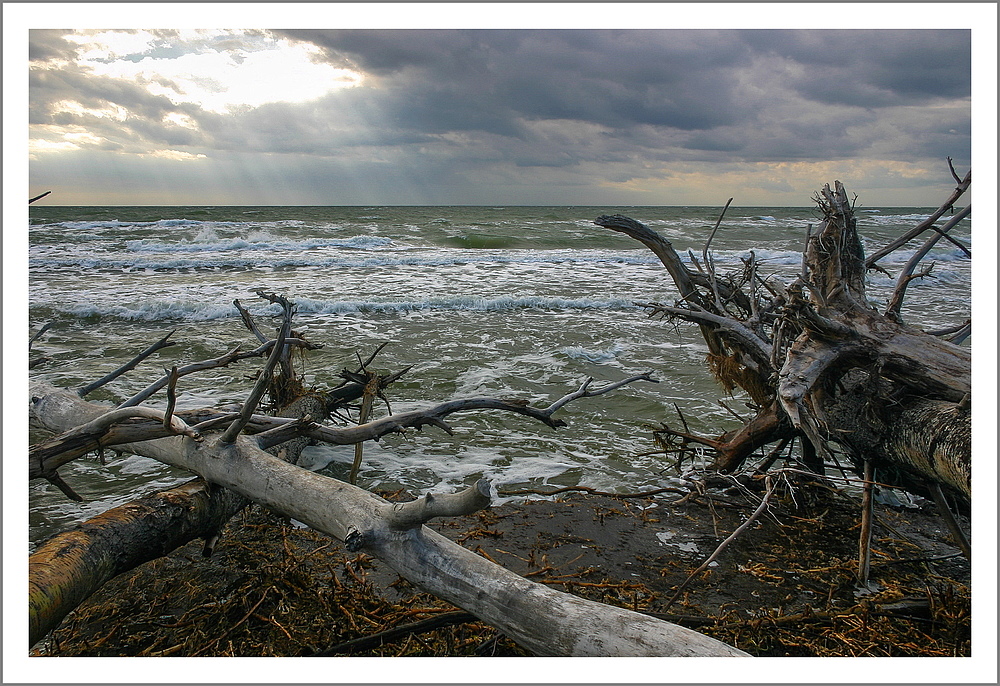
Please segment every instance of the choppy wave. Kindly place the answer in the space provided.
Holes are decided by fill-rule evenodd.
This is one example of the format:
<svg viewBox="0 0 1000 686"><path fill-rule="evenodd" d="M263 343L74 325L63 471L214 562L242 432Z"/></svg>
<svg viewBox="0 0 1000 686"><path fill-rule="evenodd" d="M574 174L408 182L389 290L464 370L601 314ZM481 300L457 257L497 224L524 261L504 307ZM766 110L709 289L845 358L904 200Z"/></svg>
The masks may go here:
<svg viewBox="0 0 1000 686"><path fill-rule="evenodd" d="M628 349L619 342L609 348L601 349L595 349L578 346L568 346L561 349L561 353L573 359L596 363L601 363L610 361L615 359Z"/></svg>
<svg viewBox="0 0 1000 686"><path fill-rule="evenodd" d="M404 313L419 311L450 311L495 312L528 309L557 310L614 310L639 309L631 300L617 298L603 299L583 298L575 299L539 296L489 298L469 296L455 296L408 301L327 300L303 298L295 298L297 310L300 314ZM75 317L108 317L137 321L177 320L198 321L238 317L238 311L229 303L208 303L193 299L155 299L137 304L83 304L52 308ZM255 314L280 314L276 305L258 308Z"/></svg>
<svg viewBox="0 0 1000 686"><path fill-rule="evenodd" d="M118 271L224 269L242 270L260 268L368 268L408 266L441 267L471 264L496 264L501 265L524 264L608 263L640 265L657 263L657 258L644 251L638 250L619 253L607 253L580 251L510 251L506 252L426 251L422 254L411 254L395 249L384 254L361 257L324 253L287 253L280 256L261 250L259 255L252 254L226 255L200 254L196 257L158 258L124 258L119 255L104 257L90 254L61 257L31 257L28 264L33 268L66 269L74 268ZM181 250L176 251L198 253L197 249L189 251Z"/></svg>
<svg viewBox="0 0 1000 686"><path fill-rule="evenodd" d="M705 345L695 328L650 319L632 301L673 300L678 294L655 256L635 241L593 225L593 217L622 211L664 234L687 263L689 247L698 259L719 214L719 209L650 207L492 208L461 207L255 208L72 208L31 206L30 249L30 328L56 324L35 346L56 360L35 373L80 385L84 371L117 366L148 345L156 330L184 330L192 348L177 353L184 359L203 359L248 336L231 299L239 296L259 322L275 319L279 310L249 295L258 288L287 294L298 306L297 328L332 344L309 360L308 374L339 370L341 357L398 340L386 365L415 366L413 385L399 389L399 410L462 394L503 393L498 397L553 398L591 375L613 381L627 370L655 370L663 384L637 384L567 410L573 434L548 434L503 418L471 416L458 423L459 437L420 434L387 438L366 450L363 484L416 490L473 482L481 474L500 481L637 489L660 480L664 465L638 424L674 415L676 403L697 432L714 433L731 418L717 403L719 388L704 370ZM731 207L711 245L719 273L738 270L752 247L764 276L797 274L807 225L821 221L813 208ZM968 317L971 263L958 249L941 241L926 260L937 263L929 277L912 283L903 316L915 325L937 329ZM923 219L933 210L887 207L858 213L869 254ZM247 388L241 373L191 381L183 397L195 407L244 397ZM893 277L871 272L868 293L881 307L894 287ZM98 495L107 492L107 469L70 477ZM893 276L913 254L921 239L881 261ZM333 460L329 469L346 469L350 455ZM969 242L966 222L955 231ZM75 508L62 521L74 521L81 511ZM50 502L65 503L56 488ZM59 520L41 505L33 509Z"/></svg>

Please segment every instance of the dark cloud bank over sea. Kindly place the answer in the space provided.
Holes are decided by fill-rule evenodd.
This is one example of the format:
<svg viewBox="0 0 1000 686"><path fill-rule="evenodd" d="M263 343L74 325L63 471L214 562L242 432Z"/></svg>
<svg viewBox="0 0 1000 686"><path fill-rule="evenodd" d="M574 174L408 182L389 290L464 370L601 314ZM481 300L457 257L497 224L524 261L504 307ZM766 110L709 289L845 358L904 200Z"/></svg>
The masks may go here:
<svg viewBox="0 0 1000 686"><path fill-rule="evenodd" d="M221 177L251 194L270 203L474 203L688 202L709 188L743 193L743 204L808 203L814 180L795 177L842 172L868 188L905 189L884 201L901 202L907 187L935 187L948 182L946 157L968 167L971 147L971 51L969 30L871 30L280 30L182 40L169 31L156 31L159 40L141 53L119 57L133 60L174 58L190 52L218 51L237 61L279 38L322 48L316 59L363 75L362 83L304 102L272 102L220 112L152 92L147 84L75 69L78 45L59 31L32 31L31 124L38 126L79 126L94 138L77 150L33 160L33 181L54 178L59 163L63 180L111 172L139 187L159 177L189 194ZM123 120L55 107L69 99L95 109L112 104L129 112ZM159 148L207 158L200 161L162 160L154 171L149 156ZM690 187L689 197L668 198L663 189Z"/></svg>

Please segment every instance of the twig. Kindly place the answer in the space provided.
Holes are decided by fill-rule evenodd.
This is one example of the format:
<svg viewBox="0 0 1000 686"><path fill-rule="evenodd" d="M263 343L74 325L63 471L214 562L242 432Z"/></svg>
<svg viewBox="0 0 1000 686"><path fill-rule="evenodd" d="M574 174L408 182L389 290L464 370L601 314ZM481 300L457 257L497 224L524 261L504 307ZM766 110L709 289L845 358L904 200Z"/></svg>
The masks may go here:
<svg viewBox="0 0 1000 686"><path fill-rule="evenodd" d="M930 489L933 498L938 508L950 531L955 542L962 552L966 559L971 560L971 545L968 538L955 518L948 505L940 484L934 483Z"/></svg>
<svg viewBox="0 0 1000 686"><path fill-rule="evenodd" d="M167 389L168 404L164 412L163 423L164 428L170 430L172 418L176 402L176 384L178 379L177 366L173 366L169 373L170 379Z"/></svg>
<svg viewBox="0 0 1000 686"><path fill-rule="evenodd" d="M964 556L964 552L958 552L936 556L897 559L884 561L877 561L872 565L878 567L897 564L912 563L919 563L946 560L957 557Z"/></svg>
<svg viewBox="0 0 1000 686"><path fill-rule="evenodd" d="M695 570L687 578L678 588L674 594L664 606L663 611L667 610L680 596L682 592L695 577L703 571L745 530L764 512L774 491L773 478L769 475L766 479L766 491L759 505L746 521L724 540L708 558Z"/></svg>
<svg viewBox="0 0 1000 686"><path fill-rule="evenodd" d="M480 621L476 616L464 611L454 611L441 614L431 618L400 626L368 636L355 639L341 643L319 652L308 655L305 657L318 657L331 656L346 653L352 653L377 648L385 643L394 641L405 636L426 632L451 625Z"/></svg>
<svg viewBox="0 0 1000 686"><path fill-rule="evenodd" d="M269 593L275 586L269 586L263 593L259 599L249 611L237 622L228 629L220 636L212 641L207 645L191 654L192 657L199 655L226 638L237 628L253 615L266 598Z"/></svg>
<svg viewBox="0 0 1000 686"><path fill-rule="evenodd" d="M741 422L746 423L746 420L742 417L735 411L727 405L726 405L721 399L717 401L720 406L728 412L734 417Z"/></svg>
<svg viewBox="0 0 1000 686"><path fill-rule="evenodd" d="M675 409L684 428L685 432L690 433L690 430L683 414L677 403L672 403Z"/></svg>
<svg viewBox="0 0 1000 686"><path fill-rule="evenodd" d="M872 528L873 488L872 484L873 474L872 460L864 460L864 483L862 493L862 512L859 542L858 577L859 583L865 586L868 582L871 560L870 561Z"/></svg>
<svg viewBox="0 0 1000 686"><path fill-rule="evenodd" d="M702 255L707 271L714 302L720 313L724 312L719 296L716 280L714 262L710 257L708 253L710 245L733 198L730 198L726 203L714 227L703 248Z"/></svg>
<svg viewBox="0 0 1000 686"><path fill-rule="evenodd" d="M562 487L552 490L526 489L514 491L506 490L498 490L498 494L506 496L535 494L540 495L553 495L565 492L584 492L589 494L621 499L644 498L667 492L687 495L690 492L679 488L671 487L664 487L642 492L626 493L617 493L598 490L590 487L578 486Z"/></svg>

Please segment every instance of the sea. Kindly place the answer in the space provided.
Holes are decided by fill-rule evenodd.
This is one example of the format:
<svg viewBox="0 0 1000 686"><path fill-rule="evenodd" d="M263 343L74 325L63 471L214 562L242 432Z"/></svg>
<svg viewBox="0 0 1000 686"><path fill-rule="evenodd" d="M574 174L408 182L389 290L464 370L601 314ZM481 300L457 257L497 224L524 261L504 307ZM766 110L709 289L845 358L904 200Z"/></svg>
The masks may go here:
<svg viewBox="0 0 1000 686"><path fill-rule="evenodd" d="M255 294L260 290L282 294L296 304L295 329L322 347L301 360L306 383L322 389L337 386L340 373L386 344L371 366L381 372L411 368L374 407L374 416L426 407L451 399L481 396L521 399L543 407L593 378L592 388L650 371L659 383L638 382L607 394L575 401L558 412L568 426L555 430L521 416L483 410L450 416L454 436L432 427L366 443L359 485L371 489L407 489L415 493L452 491L485 476L501 491L580 486L621 493L677 484L681 471L703 466L711 457L697 454L682 465L659 452L651 431L663 423L712 436L735 427L749 412L744 397L730 397L705 371L706 348L694 325L649 318L639 303L676 301L677 293L660 262L639 243L592 223L599 215L620 213L633 217L666 236L686 261L700 260L721 208L668 206L459 206L283 207L267 206L73 207L38 204L29 207L28 288L30 335L50 323L31 351L51 358L30 375L74 389L113 371L169 331L176 343L89 397L110 404L129 398L173 366L213 358L237 346L256 347L233 302L238 299L265 330L277 327L279 310ZM135 497L179 483L190 475L146 458L108 453L104 465L93 454L64 467L60 473L87 501L71 502L46 481L30 483L30 535L33 542ZM752 252L763 275L789 278L799 271L808 226L820 223L815 207L729 207L709 247L718 273L739 269ZM928 330L958 324L971 316L971 260L958 248L942 240L924 261L933 270L910 285L903 315L906 322ZM241 403L263 359L183 377L179 385L178 409ZM859 229L869 253L927 217L933 208L858 207ZM881 262L889 273L869 273L869 297L883 307L898 273L922 241L923 236ZM308 467L345 479L355 452L352 447L312 446L304 453ZM952 235L971 247L971 221L965 219ZM149 404L165 407L162 391Z"/></svg>

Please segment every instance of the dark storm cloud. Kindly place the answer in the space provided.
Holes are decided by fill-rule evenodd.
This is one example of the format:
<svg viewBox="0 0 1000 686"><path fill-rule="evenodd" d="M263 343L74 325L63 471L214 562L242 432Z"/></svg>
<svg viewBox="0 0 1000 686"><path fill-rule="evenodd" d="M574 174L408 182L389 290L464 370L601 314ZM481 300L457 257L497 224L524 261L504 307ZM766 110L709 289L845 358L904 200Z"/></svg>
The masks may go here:
<svg viewBox="0 0 1000 686"><path fill-rule="evenodd" d="M399 168L420 169L410 185L469 190L477 183L516 186L557 179L563 187L672 176L674 164L739 164L870 159L922 165L950 156L966 166L970 152L970 35L968 31L682 30L285 30L190 39L171 31L152 31L156 38L143 53L123 57L134 60L223 51L233 60L272 44L276 35L320 47L324 61L362 73L361 86L337 89L309 102L277 102L219 112L148 92L149 83L101 76L60 61L74 59L74 44L54 31L32 31L31 123L63 126L76 125L104 141L80 140L77 145L138 152L158 148L217 157L266 152L270 165L307 167L322 176L322 170L355 169L356 178L374 183L399 177ZM58 105L62 101L76 102L90 110L119 106L129 115L120 120ZM179 85L160 78L160 85L180 93ZM457 190L447 202L462 202Z"/></svg>
<svg viewBox="0 0 1000 686"><path fill-rule="evenodd" d="M533 137L525 122L545 120L578 120L606 127L624 146L643 138L643 144L705 153L705 159L715 159L721 151L746 159L799 158L820 155L845 158L863 151L870 143L861 127L877 118L873 112L898 105L929 104L970 95L969 32L963 31L728 31L688 30L588 31L309 31L282 31L281 34L323 47L334 64L356 68L374 76L373 86L337 94L337 99L352 109L361 100L388 129L429 134L462 131L484 132L544 147L546 142ZM898 155L909 158L926 154L918 137ZM683 133L682 137L649 135L649 129ZM952 155L961 156L965 148L951 137ZM968 130L958 119L947 127Z"/></svg>
<svg viewBox="0 0 1000 686"><path fill-rule="evenodd" d="M411 125L426 130L482 130L511 136L518 131L517 119L577 119L614 127L644 124L675 127L683 130L704 129L736 121L747 109L748 104L735 97L734 77L726 71L750 56L734 33L711 31L568 31L531 30L401 31L282 31L284 35L323 47L337 64L360 69L377 77L380 88L393 93L384 103L398 125Z"/></svg>
<svg viewBox="0 0 1000 686"><path fill-rule="evenodd" d="M968 97L971 93L971 55L970 30L885 30L833 30L801 31L775 30L741 32L743 39L756 51L775 55L803 67L803 73L791 79L792 86L806 97L823 102L869 107L932 102L939 99Z"/></svg>

